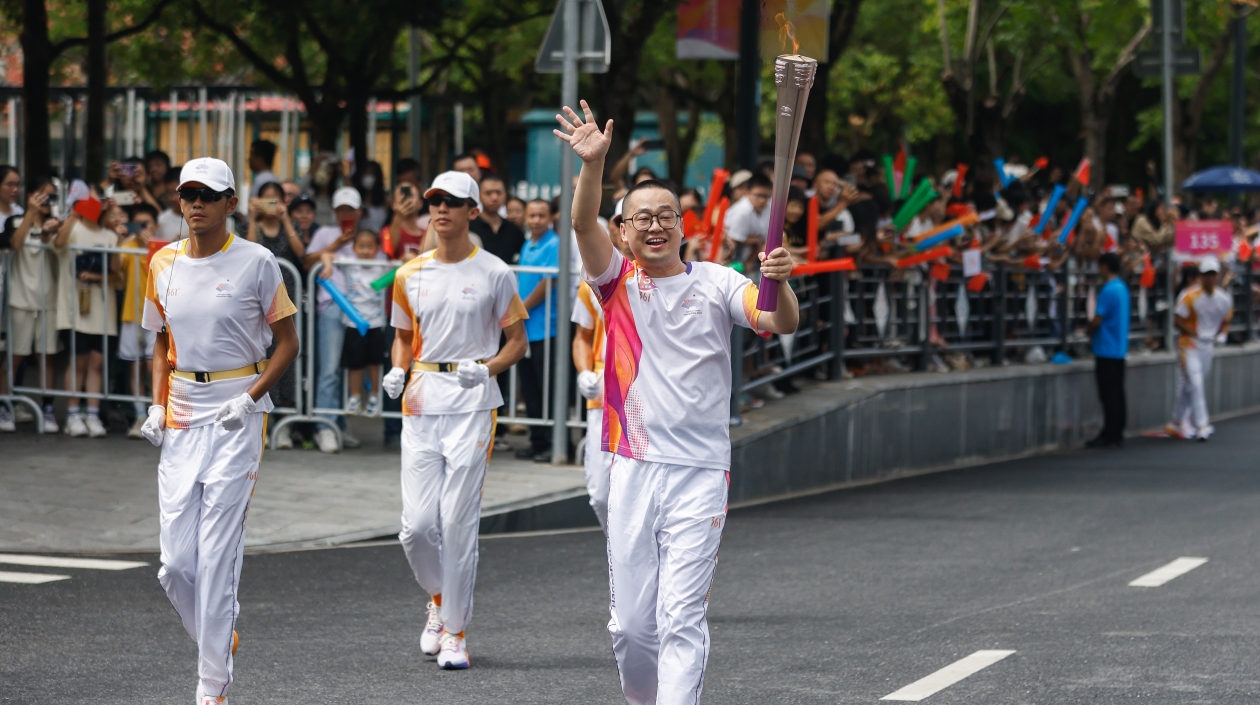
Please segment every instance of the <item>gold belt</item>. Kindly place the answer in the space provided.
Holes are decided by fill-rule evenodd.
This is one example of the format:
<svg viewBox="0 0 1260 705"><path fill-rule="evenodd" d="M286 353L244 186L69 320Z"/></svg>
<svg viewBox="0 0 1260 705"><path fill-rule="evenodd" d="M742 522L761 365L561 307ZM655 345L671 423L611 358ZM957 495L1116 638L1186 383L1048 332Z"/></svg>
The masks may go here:
<svg viewBox="0 0 1260 705"><path fill-rule="evenodd" d="M231 370L210 372L172 370L171 374L176 377L203 383L222 380L239 378L262 373L266 368L269 361L265 359L262 361Z"/></svg>
<svg viewBox="0 0 1260 705"><path fill-rule="evenodd" d="M460 363L456 362L437 362L439 363L414 361L411 370L423 372L456 372ZM484 364L484 360L477 360L477 364Z"/></svg>

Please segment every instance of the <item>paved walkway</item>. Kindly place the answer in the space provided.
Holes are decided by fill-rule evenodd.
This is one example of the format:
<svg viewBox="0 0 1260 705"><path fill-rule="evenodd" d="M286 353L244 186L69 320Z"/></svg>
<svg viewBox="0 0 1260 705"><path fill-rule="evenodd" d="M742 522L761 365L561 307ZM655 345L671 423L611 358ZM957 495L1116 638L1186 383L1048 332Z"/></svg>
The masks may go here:
<svg viewBox="0 0 1260 705"><path fill-rule="evenodd" d="M18 432L0 437L0 551L154 551L158 550L157 449L117 432L103 439L71 439L64 435L38 436L25 424ZM380 536L398 531L400 504L398 452L381 448L379 421L355 419L356 433L365 440L362 448L331 456L314 451L265 451L256 493L251 504L246 544L251 547L328 542L338 543ZM566 497L585 492L581 467L559 467L516 460L511 453L494 454L483 492L483 516L552 496ZM511 436L510 441L524 445L524 436Z"/></svg>

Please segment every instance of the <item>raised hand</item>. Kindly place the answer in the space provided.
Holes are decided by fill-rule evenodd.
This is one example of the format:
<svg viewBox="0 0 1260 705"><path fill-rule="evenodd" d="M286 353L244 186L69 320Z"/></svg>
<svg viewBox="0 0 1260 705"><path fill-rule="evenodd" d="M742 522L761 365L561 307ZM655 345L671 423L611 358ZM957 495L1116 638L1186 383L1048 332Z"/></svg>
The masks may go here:
<svg viewBox="0 0 1260 705"><path fill-rule="evenodd" d="M604 159L610 146L614 120L609 119L603 132L600 131L594 120L593 114L586 101L580 101L585 120L566 105L563 109L566 116L557 115L556 118L564 130L553 130L555 135L569 144L572 149L586 164Z"/></svg>

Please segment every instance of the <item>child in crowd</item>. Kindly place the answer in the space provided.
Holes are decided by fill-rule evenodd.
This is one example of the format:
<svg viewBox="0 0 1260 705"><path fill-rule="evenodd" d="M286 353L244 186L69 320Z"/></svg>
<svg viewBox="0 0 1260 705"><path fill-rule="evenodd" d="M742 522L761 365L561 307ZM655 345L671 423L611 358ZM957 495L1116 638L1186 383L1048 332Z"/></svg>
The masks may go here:
<svg viewBox="0 0 1260 705"><path fill-rule="evenodd" d="M139 324L143 314L144 299L148 270L148 255L121 254L121 273L124 280L124 294L118 351L118 358L128 363L132 393L137 397L144 397L145 385L144 380L150 379L156 332L142 329ZM150 241L156 241L159 214L150 204L142 203L133 207L133 214L128 229L131 234L120 245L124 248L148 249ZM141 428L147 418L148 402L138 400L133 402L135 410L135 420L128 432L128 438L142 439Z"/></svg>
<svg viewBox="0 0 1260 705"><path fill-rule="evenodd" d="M66 367L65 390L96 395L102 394L105 357L110 347L106 338L118 335L116 301L110 279L119 271L121 264L119 255L72 249L76 247L118 247L120 230L125 234L126 213L111 201L103 202L80 183L71 189L76 201L73 213L64 221L52 243L60 261L60 271L58 276L57 327L63 338L62 347L75 353L75 363ZM66 433L73 437L106 435L106 430L100 419L100 396L86 398L86 414L82 406L83 396L69 398Z"/></svg>
<svg viewBox="0 0 1260 705"><path fill-rule="evenodd" d="M370 230L359 230L353 242L354 254L358 260L381 261L382 265L352 266L342 267L346 283L345 295L361 316L370 326L366 335L361 335L344 313L341 320L347 327L342 350L341 365L348 373L348 397L346 409L348 415L378 416L380 407L380 365L388 359L389 351L385 335L384 291L376 291L370 284L388 271L380 250L378 236ZM364 370L370 378L373 392L364 405ZM326 271L331 271L332 255L328 254L323 257Z"/></svg>

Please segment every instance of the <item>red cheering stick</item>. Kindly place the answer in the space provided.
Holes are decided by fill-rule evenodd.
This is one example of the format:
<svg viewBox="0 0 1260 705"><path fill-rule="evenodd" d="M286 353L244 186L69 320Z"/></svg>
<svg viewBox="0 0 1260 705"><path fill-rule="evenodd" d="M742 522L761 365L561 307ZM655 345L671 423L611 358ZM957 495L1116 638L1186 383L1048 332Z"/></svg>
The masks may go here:
<svg viewBox="0 0 1260 705"><path fill-rule="evenodd" d="M726 214L729 207L729 198L723 197L717 207L716 221L713 226L713 230L710 236L710 251L708 257L708 261L713 262L717 262L720 257L724 238L724 223Z"/></svg>
<svg viewBox="0 0 1260 705"><path fill-rule="evenodd" d="M954 198L962 198L963 190L965 180L965 176L969 168L967 164L959 163L956 167L956 177L953 185L952 194Z"/></svg>
<svg viewBox="0 0 1260 705"><path fill-rule="evenodd" d="M1031 270L1041 270L1042 268L1041 258L1037 255L1030 255L1025 257L1022 262L1024 267Z"/></svg>
<svg viewBox="0 0 1260 705"><path fill-rule="evenodd" d="M896 266L903 269L952 255L954 251L951 246L942 246L898 260L896 262Z"/></svg>
<svg viewBox="0 0 1260 705"><path fill-rule="evenodd" d="M1150 253L1143 255L1143 270L1140 276L1139 284L1141 288L1148 289L1152 288L1156 282L1156 273L1151 261Z"/></svg>
<svg viewBox="0 0 1260 705"><path fill-rule="evenodd" d="M841 259L827 260L797 265L792 268L791 275L792 277L818 274L839 271L856 271L857 267L853 257L839 258Z"/></svg>
<svg viewBox="0 0 1260 705"><path fill-rule="evenodd" d="M714 169L713 175L701 225L701 233L712 234L714 212L723 197L723 189L729 177L729 172L723 169Z"/></svg>

